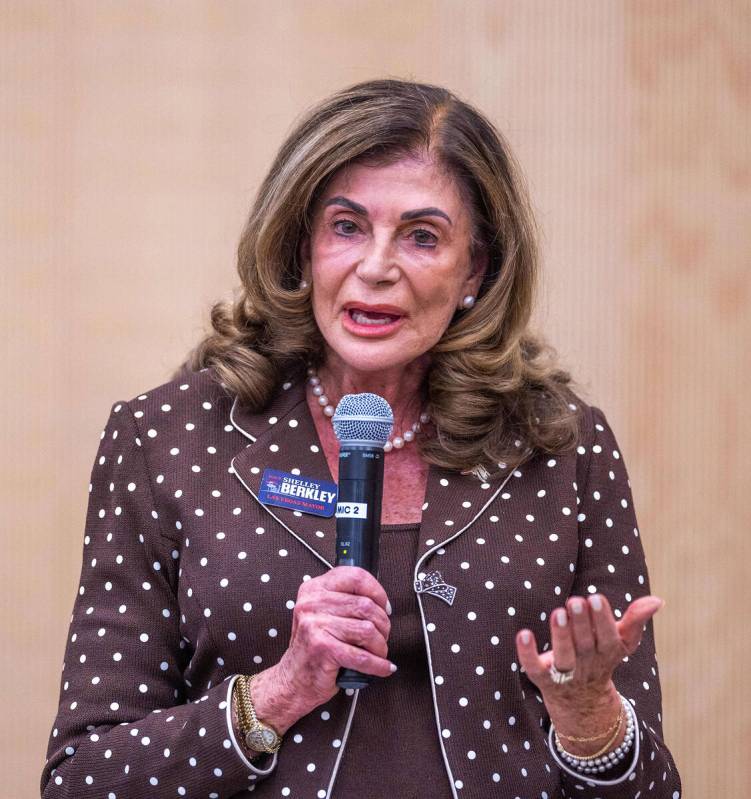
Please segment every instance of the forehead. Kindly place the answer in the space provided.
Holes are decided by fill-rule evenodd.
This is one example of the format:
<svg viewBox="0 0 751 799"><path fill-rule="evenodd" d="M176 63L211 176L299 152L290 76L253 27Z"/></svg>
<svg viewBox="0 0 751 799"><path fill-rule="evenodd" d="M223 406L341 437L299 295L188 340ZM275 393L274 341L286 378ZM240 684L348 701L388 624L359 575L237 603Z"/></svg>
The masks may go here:
<svg viewBox="0 0 751 799"><path fill-rule="evenodd" d="M426 205L450 206L455 212L463 205L457 182L432 160L404 157L390 164L356 163L344 166L333 175L321 193L317 205L319 209L328 198L342 194L353 200L368 195L371 202L383 199L405 203L405 209Z"/></svg>

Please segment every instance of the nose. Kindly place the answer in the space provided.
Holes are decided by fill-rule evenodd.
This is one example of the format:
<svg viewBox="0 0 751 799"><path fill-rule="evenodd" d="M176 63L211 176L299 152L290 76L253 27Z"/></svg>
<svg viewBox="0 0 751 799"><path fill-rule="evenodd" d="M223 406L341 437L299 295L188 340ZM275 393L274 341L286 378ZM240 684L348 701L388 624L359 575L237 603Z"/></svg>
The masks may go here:
<svg viewBox="0 0 751 799"><path fill-rule="evenodd" d="M361 280L369 285L390 284L396 282L400 275L400 269L395 258L391 243L386 239L379 241L372 239L356 267L356 274Z"/></svg>

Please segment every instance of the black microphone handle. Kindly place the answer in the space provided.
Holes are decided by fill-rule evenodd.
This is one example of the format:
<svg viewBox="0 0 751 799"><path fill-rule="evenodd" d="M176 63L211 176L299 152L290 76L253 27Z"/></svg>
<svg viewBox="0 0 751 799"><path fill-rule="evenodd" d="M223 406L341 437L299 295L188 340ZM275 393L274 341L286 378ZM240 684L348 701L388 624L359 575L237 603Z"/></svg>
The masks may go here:
<svg viewBox="0 0 751 799"><path fill-rule="evenodd" d="M360 566L377 577L378 571L379 545L383 482L384 452L382 448L342 444L339 456L339 475L337 505L337 522L336 565ZM373 675L365 674L349 668L340 668L337 678L337 685L341 688L361 689L366 687L373 682Z"/></svg>

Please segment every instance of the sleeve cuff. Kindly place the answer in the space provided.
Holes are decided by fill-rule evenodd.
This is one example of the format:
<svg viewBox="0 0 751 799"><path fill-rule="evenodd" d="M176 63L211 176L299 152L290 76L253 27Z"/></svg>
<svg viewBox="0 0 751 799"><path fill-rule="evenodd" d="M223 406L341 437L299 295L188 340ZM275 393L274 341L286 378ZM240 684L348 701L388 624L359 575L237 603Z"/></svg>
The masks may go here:
<svg viewBox="0 0 751 799"><path fill-rule="evenodd" d="M239 744L236 738L232 721L231 702L232 704L232 691L235 683L239 675L234 675L229 681L226 702L226 721L228 730L229 738L236 752L244 764L252 773L249 779L253 780L258 776L268 776L276 768L278 757L278 752L274 754L268 767L264 769L259 768L252 763L246 756Z"/></svg>
<svg viewBox="0 0 751 799"><path fill-rule="evenodd" d="M553 738L554 728L551 724L548 734L548 747L552 756L561 770L590 786L607 786L619 784L629 779L633 779L633 775L639 758L640 742L640 735L638 721L634 707L629 700L628 705L634 725L634 743L631 762L625 772L618 777L610 780L597 778L583 774L573 769L559 757Z"/></svg>

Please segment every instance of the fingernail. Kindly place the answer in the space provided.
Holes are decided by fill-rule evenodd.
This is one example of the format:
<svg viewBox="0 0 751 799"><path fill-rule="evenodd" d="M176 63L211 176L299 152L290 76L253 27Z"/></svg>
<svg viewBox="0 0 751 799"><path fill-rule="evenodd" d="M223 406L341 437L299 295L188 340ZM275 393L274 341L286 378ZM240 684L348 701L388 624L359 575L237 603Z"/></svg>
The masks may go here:
<svg viewBox="0 0 751 799"><path fill-rule="evenodd" d="M390 662L390 669L391 673L393 673L397 671L397 665L392 662L391 664Z"/></svg>
<svg viewBox="0 0 751 799"><path fill-rule="evenodd" d="M520 636L522 643L526 645L530 642L530 634L527 630L523 631L522 632Z"/></svg>
<svg viewBox="0 0 751 799"><path fill-rule="evenodd" d="M559 610L556 614L556 621L560 627L565 627L567 624L567 613L563 610Z"/></svg>
<svg viewBox="0 0 751 799"><path fill-rule="evenodd" d="M572 601L571 606L572 612L575 614L581 614L583 610L583 602L577 599Z"/></svg>
<svg viewBox="0 0 751 799"><path fill-rule="evenodd" d="M595 594L590 598L590 602L592 606L595 611L600 611L602 608L602 600L599 595Z"/></svg>
<svg viewBox="0 0 751 799"><path fill-rule="evenodd" d="M664 606L665 602L661 600L657 600L652 606L650 610L650 614L654 614L660 611Z"/></svg>
<svg viewBox="0 0 751 799"><path fill-rule="evenodd" d="M392 615L392 607L390 602L387 598L386 611L389 616Z"/></svg>

